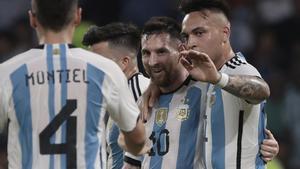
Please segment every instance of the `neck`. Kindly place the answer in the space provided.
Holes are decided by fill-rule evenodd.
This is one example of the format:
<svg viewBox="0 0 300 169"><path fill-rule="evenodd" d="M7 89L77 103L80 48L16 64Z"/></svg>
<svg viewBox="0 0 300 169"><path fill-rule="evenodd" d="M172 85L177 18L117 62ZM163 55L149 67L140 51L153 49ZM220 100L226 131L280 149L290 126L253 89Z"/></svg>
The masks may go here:
<svg viewBox="0 0 300 169"><path fill-rule="evenodd" d="M39 43L42 44L47 44L64 43L72 43L73 35L75 28L76 27L70 27L68 28L63 30L59 32L55 32L48 30L42 30L39 34Z"/></svg>
<svg viewBox="0 0 300 169"><path fill-rule="evenodd" d="M225 49L225 52L223 52L223 56L222 54L221 59L218 59L214 61L215 67L216 65L217 70L220 70L227 61L231 59L235 55L231 47L227 47L229 48Z"/></svg>
<svg viewBox="0 0 300 169"><path fill-rule="evenodd" d="M135 74L138 73L138 69L136 66L129 69L125 70L124 69L124 74L125 74L128 80Z"/></svg>
<svg viewBox="0 0 300 169"><path fill-rule="evenodd" d="M180 87L189 75L189 74L184 68L183 70L176 72L174 72L173 77L171 82L169 82L169 85L165 86L161 86L159 87L162 93L169 93L174 91Z"/></svg>

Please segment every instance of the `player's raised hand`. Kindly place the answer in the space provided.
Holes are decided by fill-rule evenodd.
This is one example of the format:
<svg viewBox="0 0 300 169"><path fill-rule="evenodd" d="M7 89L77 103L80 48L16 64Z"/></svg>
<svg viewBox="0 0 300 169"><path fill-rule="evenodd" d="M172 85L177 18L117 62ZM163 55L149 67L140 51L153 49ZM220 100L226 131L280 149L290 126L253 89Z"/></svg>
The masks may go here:
<svg viewBox="0 0 300 169"><path fill-rule="evenodd" d="M218 82L221 77L220 73L217 70L214 64L207 54L198 51L192 50L184 50L180 52L180 61L187 70L191 76L195 79L199 81L208 82L214 84Z"/></svg>
<svg viewBox="0 0 300 169"><path fill-rule="evenodd" d="M266 135L267 133L267 138L263 140L263 142L260 147L260 151L262 155L262 159L266 162L268 162L272 160L277 155L279 151L279 147L278 143L271 132L270 131L270 130L265 129Z"/></svg>

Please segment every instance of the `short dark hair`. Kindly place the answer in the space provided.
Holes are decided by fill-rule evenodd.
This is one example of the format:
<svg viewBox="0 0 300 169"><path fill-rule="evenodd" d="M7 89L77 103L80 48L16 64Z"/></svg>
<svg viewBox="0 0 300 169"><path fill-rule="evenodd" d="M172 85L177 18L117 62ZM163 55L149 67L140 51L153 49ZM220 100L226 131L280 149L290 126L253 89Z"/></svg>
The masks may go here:
<svg viewBox="0 0 300 169"><path fill-rule="evenodd" d="M179 24L175 19L168 17L164 17L164 16L162 17L153 17L148 20L145 24L143 29L142 32L143 35L149 35L153 34L166 33L170 34L171 37L174 38L181 40L181 24Z"/></svg>
<svg viewBox="0 0 300 169"><path fill-rule="evenodd" d="M53 31L58 32L60 31L71 22L74 16L73 12L75 11L78 6L78 0L33 0L32 9L33 14L36 15L37 19L42 26L46 29L49 29Z"/></svg>
<svg viewBox="0 0 300 169"><path fill-rule="evenodd" d="M200 11L205 9L218 11L224 13L228 20L230 20L230 9L228 3L224 0L182 0L179 8L186 14L196 11Z"/></svg>
<svg viewBox="0 0 300 169"><path fill-rule="evenodd" d="M82 43L87 46L106 41L110 44L115 46L124 47L138 53L140 46L140 31L137 26L134 25L129 23L122 23L118 22L116 23L111 23L101 27L93 26L91 26L85 34L83 38L83 39Z"/></svg>

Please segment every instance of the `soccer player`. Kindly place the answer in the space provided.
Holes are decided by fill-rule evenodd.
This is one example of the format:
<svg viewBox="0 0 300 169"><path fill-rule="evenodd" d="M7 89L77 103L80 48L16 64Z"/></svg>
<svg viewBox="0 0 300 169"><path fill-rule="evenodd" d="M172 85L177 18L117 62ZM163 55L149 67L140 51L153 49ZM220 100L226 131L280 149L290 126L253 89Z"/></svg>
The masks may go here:
<svg viewBox="0 0 300 169"><path fill-rule="evenodd" d="M81 16L81 10L78 6L77 0L32 0L32 9L29 13L31 26L37 31L40 46L18 55L4 63L0 67L0 132L9 120L8 145L8 154L9 168L14 169L66 168L70 169L79 168L105 168L106 156L102 149L103 144L101 136L103 132L103 119L105 112L109 112L110 116L116 123L120 129L121 137L124 141L123 148L134 154L140 153L144 149L145 135L144 127L139 118L139 110L128 88L126 77L116 63L97 54L77 48L70 45L76 25L80 24Z"/></svg>
<svg viewBox="0 0 300 169"><path fill-rule="evenodd" d="M204 149L203 145L204 139L204 130L205 122L203 116L205 112L205 101L207 84L192 79L182 64L178 63L179 57L178 47L181 43L180 38L181 26L173 19L165 17L153 17L144 26L142 34L142 58L145 69L151 78L151 81L158 86L162 93L152 109L152 112L146 124L146 132L149 139L148 142L152 147L150 154L145 156L143 163L143 168L153 168L157 169L166 168L204 168L204 160L200 154Z"/></svg>
<svg viewBox="0 0 300 169"><path fill-rule="evenodd" d="M191 79L185 69L182 69L182 65L178 62L180 59L177 46L181 46L180 37L176 36L176 30L179 35L180 28L174 29L174 21L164 18L153 18L148 21L145 26L142 37L142 57L145 68L151 78L152 82L158 86L162 93L155 103L149 116L150 116L146 124L146 132L153 144L152 153L144 159L143 166L147 168L206 168L206 163L205 152L207 147L205 142L210 141L206 134L205 129L207 121L207 116L204 111L207 109L207 104L203 103L206 99L207 89L206 85ZM269 132L270 138L264 140L261 151L265 151L262 158L267 158L274 157L278 151L278 144ZM188 80L181 84L175 79L186 76ZM190 118L194 119L193 123ZM258 155L258 148L256 152Z"/></svg>
<svg viewBox="0 0 300 169"><path fill-rule="evenodd" d="M128 84L131 91L136 102L147 87L148 87L150 80L138 72L137 63L137 56L140 49L140 32L138 28L132 24L120 23L112 23L101 27L93 26L86 33L83 38L83 44L90 47L92 51L110 59L116 62L125 74L128 80ZM140 168L140 162L127 156L123 158L124 154L123 150L119 147L117 141L119 134L119 128L112 121L110 117L107 124L106 141L108 145L108 168L117 169L121 169L123 166L123 160L130 164L125 165L132 165Z"/></svg>
<svg viewBox="0 0 300 169"><path fill-rule="evenodd" d="M209 82L206 110L207 123L206 132L207 142L205 146L206 168L222 169L231 168L241 169L256 168L265 168L265 164L259 150L259 146L263 141L266 136L265 128L266 126L266 116L264 109L265 99L269 97L270 92L268 86L262 78L258 71L250 64L246 60L242 53L234 53L229 42L230 30L229 11L224 1L220 0L194 0L190 1L183 1L180 8L186 13L182 25L182 34L187 48L181 52L181 62L193 78L200 81ZM274 146L274 150L278 147L277 142Z"/></svg>

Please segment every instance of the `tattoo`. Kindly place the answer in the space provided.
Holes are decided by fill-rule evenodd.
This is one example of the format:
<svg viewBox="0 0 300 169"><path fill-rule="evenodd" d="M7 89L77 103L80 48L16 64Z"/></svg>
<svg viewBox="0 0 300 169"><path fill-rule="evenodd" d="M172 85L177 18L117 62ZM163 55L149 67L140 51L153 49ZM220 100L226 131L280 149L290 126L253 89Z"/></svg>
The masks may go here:
<svg viewBox="0 0 300 169"><path fill-rule="evenodd" d="M252 104L257 104L268 98L270 94L270 90L268 85L264 80L260 78L255 76L245 75L229 75L229 81L228 83L223 89L228 92L236 96L244 99L248 102Z"/></svg>

